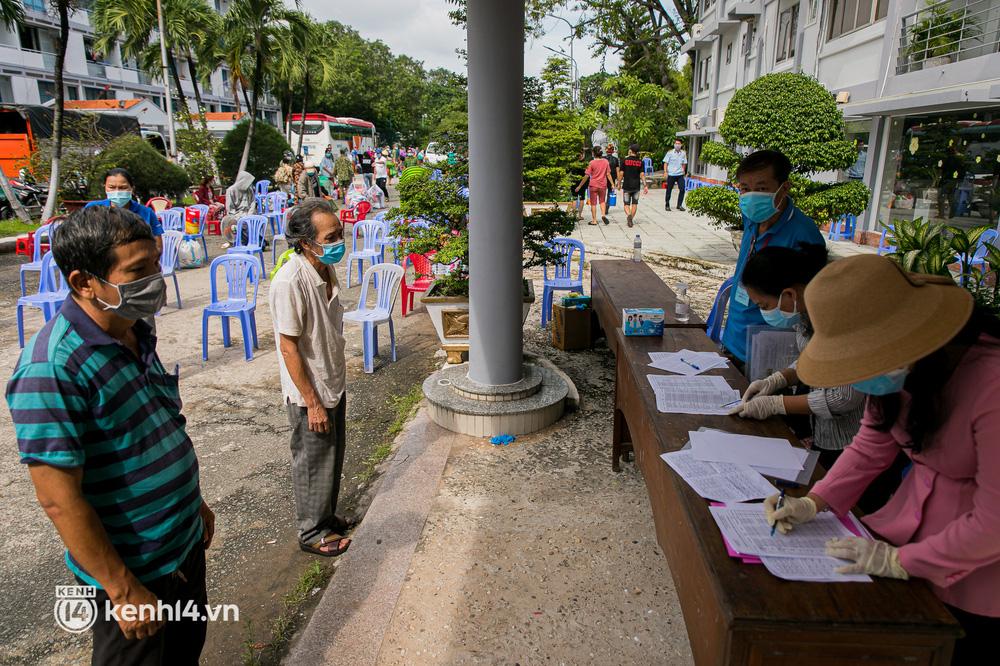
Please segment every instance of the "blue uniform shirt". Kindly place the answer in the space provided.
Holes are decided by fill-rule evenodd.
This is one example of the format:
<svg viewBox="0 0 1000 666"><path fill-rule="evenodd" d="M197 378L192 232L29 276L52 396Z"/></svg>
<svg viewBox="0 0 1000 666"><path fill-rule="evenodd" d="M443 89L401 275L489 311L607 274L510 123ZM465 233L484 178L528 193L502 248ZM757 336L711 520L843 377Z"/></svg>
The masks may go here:
<svg viewBox="0 0 1000 666"><path fill-rule="evenodd" d="M731 291L727 318L722 340L723 344L727 350L742 361L747 361L746 332L748 326L765 323L758 307L746 298L741 283L743 270L748 260L754 252L769 246L794 248L800 243L825 245L825 241L815 222L795 206L793 201L789 198L789 203L782 215L774 225L758 237L759 224L751 222L744 216L744 232L736 267L733 287Z"/></svg>
<svg viewBox="0 0 1000 666"><path fill-rule="evenodd" d="M150 208L139 203L132 199L125 208L130 211L136 214L146 222L150 226L154 236L162 236L163 232L162 224L155 212ZM112 202L108 199L92 201L86 204L86 207L101 206L110 206Z"/></svg>

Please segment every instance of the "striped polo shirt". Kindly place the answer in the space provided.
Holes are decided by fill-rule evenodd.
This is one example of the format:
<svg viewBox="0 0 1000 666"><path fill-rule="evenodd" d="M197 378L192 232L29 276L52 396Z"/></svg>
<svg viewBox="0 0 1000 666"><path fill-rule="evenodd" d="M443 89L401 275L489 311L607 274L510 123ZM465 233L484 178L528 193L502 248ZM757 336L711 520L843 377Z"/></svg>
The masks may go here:
<svg viewBox="0 0 1000 666"><path fill-rule="evenodd" d="M140 320L133 325L140 351L139 357L99 327L70 296L57 315L38 332L24 349L5 393L13 420L22 463L83 468L82 493L96 512L112 544L131 572L144 583L175 571L201 538L203 526L199 510L202 502L197 459L184 425L177 376L167 373L157 355L150 327ZM100 586L66 551L66 562L71 571L88 584Z"/></svg>

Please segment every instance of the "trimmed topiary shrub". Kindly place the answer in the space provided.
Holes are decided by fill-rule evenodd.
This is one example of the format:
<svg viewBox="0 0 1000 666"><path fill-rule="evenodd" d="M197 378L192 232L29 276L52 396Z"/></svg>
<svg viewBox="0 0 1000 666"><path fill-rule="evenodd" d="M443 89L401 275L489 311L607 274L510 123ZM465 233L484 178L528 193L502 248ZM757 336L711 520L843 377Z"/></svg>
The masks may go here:
<svg viewBox="0 0 1000 666"><path fill-rule="evenodd" d="M861 182L821 183L806 177L811 174L849 168L857 158L857 150L845 135L843 116L832 94L813 78L802 74L778 73L766 75L737 91L727 106L723 122L718 129L725 143L707 142L701 148L701 160L726 169L732 177L741 158L750 152L762 149L779 150L789 157L794 169L791 195L797 205L819 225L835 220L845 213L859 214L867 207L871 192ZM724 188L703 188L687 195L685 203L694 214L710 216L715 224L731 228L742 226L738 210L738 193ZM716 189L722 191L705 194L696 193Z"/></svg>
<svg viewBox="0 0 1000 666"><path fill-rule="evenodd" d="M163 194L172 198L182 196L190 185L190 181L186 172L180 167L171 163L142 137L133 135L124 135L113 139L98 156L93 164L91 173L87 174L89 192L90 198L103 199L105 195L103 176L108 169L118 167L128 170L135 181L135 192L139 200L143 202L152 196Z"/></svg>
<svg viewBox="0 0 1000 666"><path fill-rule="evenodd" d="M265 179L269 180L279 165L284 152L291 149L284 137L277 129L262 121L257 121L246 170L254 176L255 180ZM244 120L225 135L218 149L217 160L223 178L230 183L235 179L242 156L249 124L249 120Z"/></svg>

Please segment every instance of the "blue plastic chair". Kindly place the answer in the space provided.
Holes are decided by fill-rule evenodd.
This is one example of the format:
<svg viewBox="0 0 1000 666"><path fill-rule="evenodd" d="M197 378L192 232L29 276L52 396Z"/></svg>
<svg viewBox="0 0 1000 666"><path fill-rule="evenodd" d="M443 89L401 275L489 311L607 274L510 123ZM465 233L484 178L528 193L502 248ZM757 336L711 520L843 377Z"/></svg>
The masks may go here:
<svg viewBox="0 0 1000 666"><path fill-rule="evenodd" d="M344 321L361 325L364 363L364 372L372 373L374 369L374 357L378 355L378 326L385 323L389 325L392 362L396 361L396 346L392 315L394 304L404 272L403 268L394 264L380 263L368 268L364 274L357 309L342 316ZM373 285L376 291L375 304L371 307L367 306L369 285Z"/></svg>
<svg viewBox="0 0 1000 666"><path fill-rule="evenodd" d="M162 247L160 263L164 278L171 277L174 283L178 309L182 309L182 304L176 270L178 262L178 251L179 245L184 236L182 232L178 230L165 230L162 236Z"/></svg>
<svg viewBox="0 0 1000 666"><path fill-rule="evenodd" d="M643 170L644 174L648 175L652 175L654 172L653 162L651 158L647 156L642 159Z"/></svg>
<svg viewBox="0 0 1000 666"><path fill-rule="evenodd" d="M236 227L236 232L233 246L227 249L227 254L244 254L257 255L260 260L261 273L264 269L264 262L263 247L265 231L267 224L267 217L260 215L242 216L238 221ZM246 242L243 241L246 235ZM246 234L243 233L246 228Z"/></svg>
<svg viewBox="0 0 1000 666"><path fill-rule="evenodd" d="M42 258L38 293L23 296L18 299L16 307L16 323L20 348L24 349L24 332L23 315L24 307L32 307L41 310L46 322L56 315L63 302L69 295L69 290L58 267L55 262L52 253L48 252Z"/></svg>
<svg viewBox="0 0 1000 666"><path fill-rule="evenodd" d="M185 210L193 210L198 213L199 225L199 232L185 235L190 238L200 239L205 253L206 261L209 256L207 248L207 244L205 234L205 230L209 211L208 206L201 204L196 204L187 207Z"/></svg>
<svg viewBox="0 0 1000 666"><path fill-rule="evenodd" d="M582 242L571 238L556 238L545 245L561 256L560 260L553 268L553 276L549 278L549 267L547 263L543 265L543 278L542 327L546 327L551 315L553 297L554 291L577 291L583 294L583 270L585 258L585 248ZM577 275L573 276L573 265L574 255L579 252Z"/></svg>
<svg viewBox="0 0 1000 666"><path fill-rule="evenodd" d="M275 228L281 223L286 207L287 209L288 196L285 192L277 191L266 194L263 200L264 204L264 209L258 213L268 218L268 225L271 231L272 237L275 233Z"/></svg>
<svg viewBox="0 0 1000 666"><path fill-rule="evenodd" d="M269 191L271 183L269 180L263 180L263 179L256 182L254 187L256 210L262 215L266 210L264 200Z"/></svg>
<svg viewBox="0 0 1000 666"><path fill-rule="evenodd" d="M277 240L287 241L285 234L285 229L287 225L288 218L294 209L294 206L285 209L283 213L273 218L272 235L272 267L277 264L276 258ZM268 219L272 219L273 213L268 215Z"/></svg>
<svg viewBox="0 0 1000 666"><path fill-rule="evenodd" d="M889 245L887 241L887 233L894 228L890 224L889 229L883 228L880 238L877 253L880 256L884 254L894 253L896 250L896 245Z"/></svg>
<svg viewBox="0 0 1000 666"><path fill-rule="evenodd" d="M255 316L255 310L262 267L258 258L247 254L226 254L213 260L210 266L210 283L211 303L203 310L202 333L203 360L208 360L208 323L210 317L217 316L221 318L223 345L227 348L231 346L229 326L229 318L239 318L241 326L246 361L253 360L253 349L259 348L258 343ZM227 287L226 298L220 301L217 282L218 267L224 268Z"/></svg>
<svg viewBox="0 0 1000 666"><path fill-rule="evenodd" d="M25 274L29 272L36 272L41 273L43 269L42 255L43 236L47 238L47 242L51 250L52 240L52 234L58 226L60 222L59 221L41 225L35 230L34 234L33 255L31 261L20 265L19 270L21 294L22 297L27 296Z"/></svg>
<svg viewBox="0 0 1000 666"><path fill-rule="evenodd" d="M855 214L844 214L830 224L830 228L828 234L828 239L836 241L843 240L853 240L854 236L857 218Z"/></svg>
<svg viewBox="0 0 1000 666"><path fill-rule="evenodd" d="M725 316L730 294L734 280L731 276L725 280L720 287L707 320L706 325L706 334L711 340L717 344L721 344L724 327Z"/></svg>
<svg viewBox="0 0 1000 666"><path fill-rule="evenodd" d="M971 258L971 267L977 267L984 272L987 264L985 258L988 245L998 246L998 231L993 229L989 229L982 234L978 242L976 249Z"/></svg>
<svg viewBox="0 0 1000 666"><path fill-rule="evenodd" d="M359 282L363 280L363 264L366 259L373 265L384 262L384 242L387 235L387 225L384 221L370 220L360 220L353 225L352 234L352 250L348 258L348 289L351 285L354 264L356 260ZM359 250L359 235L362 236L362 244Z"/></svg>
<svg viewBox="0 0 1000 666"><path fill-rule="evenodd" d="M182 212L176 209L168 209L157 213L157 217L159 218L164 231L178 231L183 232L184 228L184 216Z"/></svg>

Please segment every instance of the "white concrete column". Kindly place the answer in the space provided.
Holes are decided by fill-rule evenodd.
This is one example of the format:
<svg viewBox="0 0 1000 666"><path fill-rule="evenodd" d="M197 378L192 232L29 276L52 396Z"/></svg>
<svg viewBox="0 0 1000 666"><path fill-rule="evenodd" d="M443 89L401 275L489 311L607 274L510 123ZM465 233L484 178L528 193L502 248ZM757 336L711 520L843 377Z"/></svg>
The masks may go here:
<svg viewBox="0 0 1000 666"><path fill-rule="evenodd" d="M484 385L511 384L522 380L522 140L523 118L524 0L473 0L467 5L470 206L470 379Z"/></svg>

